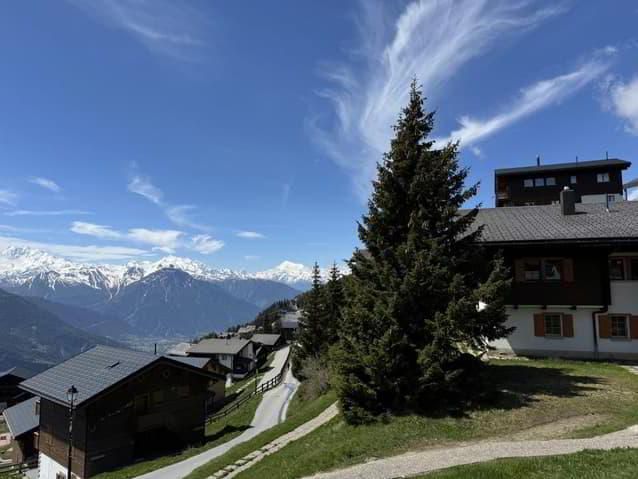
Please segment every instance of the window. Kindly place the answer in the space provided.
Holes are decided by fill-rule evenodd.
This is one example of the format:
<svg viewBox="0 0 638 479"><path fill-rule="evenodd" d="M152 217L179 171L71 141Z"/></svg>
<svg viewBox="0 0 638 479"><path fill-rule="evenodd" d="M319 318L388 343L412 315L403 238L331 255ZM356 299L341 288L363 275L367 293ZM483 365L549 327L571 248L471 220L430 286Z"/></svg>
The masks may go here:
<svg viewBox="0 0 638 479"><path fill-rule="evenodd" d="M562 314L544 314L544 331L546 336L562 336Z"/></svg>
<svg viewBox="0 0 638 479"><path fill-rule="evenodd" d="M525 281L537 281L541 279L541 269L539 260L526 260L524 264L524 277Z"/></svg>
<svg viewBox="0 0 638 479"><path fill-rule="evenodd" d="M623 258L612 258L609 262L609 272L611 280L625 280L625 262Z"/></svg>
<svg viewBox="0 0 638 479"><path fill-rule="evenodd" d="M616 198L617 197L613 194L609 194L611 195L607 195L607 202L610 203L615 202Z"/></svg>
<svg viewBox="0 0 638 479"><path fill-rule="evenodd" d="M623 315L610 315L611 325L611 338L628 338L628 330L627 317Z"/></svg>
<svg viewBox="0 0 638 479"><path fill-rule="evenodd" d="M555 186L556 184L556 178L554 177L549 177L545 179L546 186Z"/></svg>
<svg viewBox="0 0 638 479"><path fill-rule="evenodd" d="M572 175L570 178L570 184L577 184L577 177L576 175Z"/></svg>
<svg viewBox="0 0 638 479"><path fill-rule="evenodd" d="M638 281L638 257L634 258L630 258L630 279L634 281Z"/></svg>
<svg viewBox="0 0 638 479"><path fill-rule="evenodd" d="M40 414L40 401L38 398L35 403L35 409L34 414L37 416L41 415Z"/></svg>
<svg viewBox="0 0 638 479"><path fill-rule="evenodd" d="M532 179L525 179L524 182L524 187L533 187L534 185L534 180Z"/></svg>
<svg viewBox="0 0 638 479"><path fill-rule="evenodd" d="M543 178L537 178L534 180L534 184L536 187L540 187L545 186L545 179Z"/></svg>
<svg viewBox="0 0 638 479"><path fill-rule="evenodd" d="M610 181L610 178L609 173L598 173L597 176L597 182L600 183L606 183Z"/></svg>
<svg viewBox="0 0 638 479"><path fill-rule="evenodd" d="M164 391L162 390L157 390L159 391L154 391L152 394L152 400L154 405L158 405L163 403L164 401Z"/></svg>
<svg viewBox="0 0 638 479"><path fill-rule="evenodd" d="M562 260L558 259L547 259L543 261L543 278L548 281L560 281L562 278Z"/></svg>

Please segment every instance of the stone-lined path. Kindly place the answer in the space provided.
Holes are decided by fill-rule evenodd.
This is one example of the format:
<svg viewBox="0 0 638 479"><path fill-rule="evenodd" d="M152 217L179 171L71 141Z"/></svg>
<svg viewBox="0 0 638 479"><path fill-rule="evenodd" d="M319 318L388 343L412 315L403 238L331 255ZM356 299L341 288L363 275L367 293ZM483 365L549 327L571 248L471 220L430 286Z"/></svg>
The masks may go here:
<svg viewBox="0 0 638 479"><path fill-rule="evenodd" d="M504 458L549 456L571 454L587 449L607 450L624 447L638 448L638 425L624 430L592 438L582 439L564 439L537 441L482 442L448 448L440 448L408 453L397 456L372 461L340 470L313 475L307 479L389 479L414 476L459 465L464 465Z"/></svg>

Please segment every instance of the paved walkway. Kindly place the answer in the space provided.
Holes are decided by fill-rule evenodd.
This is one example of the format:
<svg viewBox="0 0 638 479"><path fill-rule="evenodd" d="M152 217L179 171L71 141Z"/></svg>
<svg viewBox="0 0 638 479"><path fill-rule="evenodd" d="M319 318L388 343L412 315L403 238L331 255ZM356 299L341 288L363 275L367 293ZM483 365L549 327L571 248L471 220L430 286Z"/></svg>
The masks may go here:
<svg viewBox="0 0 638 479"><path fill-rule="evenodd" d="M251 439L266 430L276 425L284 419L287 406L297 388L299 383L288 368L282 384L264 394L249 428L232 440L185 460L137 477L136 479L182 479L199 467L222 455L235 446ZM283 366L284 362L279 367Z"/></svg>
<svg viewBox="0 0 638 479"><path fill-rule="evenodd" d="M258 384L260 386L266 383L270 380L274 378L279 374L286 362L290 353L290 346L286 346L276 351L273 359L270 365L270 369L265 373Z"/></svg>
<svg viewBox="0 0 638 479"><path fill-rule="evenodd" d="M638 426L633 426L622 431L587 439L570 439L539 441L501 442L483 442L449 448L432 449L419 452L412 452L389 458L376 460L337 471L315 474L308 479L390 479L400 477L409 477L455 466L488 461L501 458L551 456L575 453L587 449L607 450L622 447L638 448Z"/></svg>

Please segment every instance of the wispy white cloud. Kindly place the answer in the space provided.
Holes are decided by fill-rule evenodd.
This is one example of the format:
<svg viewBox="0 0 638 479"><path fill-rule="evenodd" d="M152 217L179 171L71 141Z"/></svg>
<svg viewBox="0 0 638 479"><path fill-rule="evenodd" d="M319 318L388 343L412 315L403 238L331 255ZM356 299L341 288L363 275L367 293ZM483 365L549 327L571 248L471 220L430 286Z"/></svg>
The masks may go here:
<svg viewBox="0 0 638 479"><path fill-rule="evenodd" d="M144 45L152 52L183 60L192 60L196 59L197 50L205 45L201 37L204 31L203 14L183 2L175 2L168 0L155 0L151 1L137 0L68 0L70 2L106 25L125 31Z"/></svg>
<svg viewBox="0 0 638 479"><path fill-rule="evenodd" d="M119 261L131 259L137 257L149 255L148 251L140 249L117 246L97 246L93 245L83 246L52 243L47 243L21 239L16 237L0 236L0 249L11 246L25 246L40 249L73 260L91 262L114 261Z"/></svg>
<svg viewBox="0 0 638 479"><path fill-rule="evenodd" d="M244 259L248 261L252 261L260 259L260 256L256 255L246 255L245 254Z"/></svg>
<svg viewBox="0 0 638 479"><path fill-rule="evenodd" d="M198 208L193 205L173 205L168 203L163 200L164 196L162 190L153 184L150 178L137 174L132 177L128 184L128 190L143 197L162 208L169 220L178 226L185 228L191 228L200 231L207 232L211 230L210 226L198 222L193 218L193 214Z"/></svg>
<svg viewBox="0 0 638 479"><path fill-rule="evenodd" d="M80 210L68 209L63 210L15 210L4 213L8 216L56 216L79 215L92 215L93 213L88 211Z"/></svg>
<svg viewBox="0 0 638 479"><path fill-rule="evenodd" d="M454 131L446 138L438 139L437 142L459 141L462 147L471 145L490 136L527 116L556 103L577 92L605 73L609 68L611 63L609 54L598 52L594 58L571 72L548 79L542 80L522 89L518 98L504 110L496 115L486 119L479 120L464 116L459 119L460 128Z"/></svg>
<svg viewBox="0 0 638 479"><path fill-rule="evenodd" d="M122 237L122 234L114 230L108 226L84 222L76 221L72 223L70 230L78 234L86 235L104 239L118 239Z"/></svg>
<svg viewBox="0 0 638 479"><path fill-rule="evenodd" d="M246 239L264 239L265 235L262 234L257 232L251 231L240 231L236 233L236 236Z"/></svg>
<svg viewBox="0 0 638 479"><path fill-rule="evenodd" d="M130 229L127 236L132 240L151 245L154 250L158 250L167 253L174 253L179 244L180 239L184 236L184 232L173 230L155 230L143 228L135 228Z"/></svg>
<svg viewBox="0 0 638 479"><path fill-rule="evenodd" d="M319 116L310 117L306 123L309 134L337 164L351 173L357 191L363 199L368 196L371 179L376 175L376 164L388 148L393 125L407 100L410 81L416 76L428 96L436 95L444 84L471 60L485 53L498 41L509 35L522 33L565 11L563 4L536 9L537 2L530 0L461 0L453 3L431 0L416 0L408 4L392 25L387 22L391 15L387 10L388 4L370 0L361 0L361 13L356 21L360 32L360 41L352 60L357 69L341 64L324 64L320 71L334 86L317 92L320 96L328 100L334 113L332 124L325 128Z"/></svg>
<svg viewBox="0 0 638 479"><path fill-rule="evenodd" d="M9 190L4 189L0 189L0 204L2 204L10 206L14 206L18 198L17 194Z"/></svg>
<svg viewBox="0 0 638 479"><path fill-rule="evenodd" d="M158 188L146 177L136 175L129 181L128 188L129 191L142 196L156 204L161 204L163 195L162 191Z"/></svg>
<svg viewBox="0 0 638 479"><path fill-rule="evenodd" d="M609 100L614 113L625 122L626 129L630 134L638 135L638 74L633 79L626 83L621 81L613 82L609 90Z"/></svg>
<svg viewBox="0 0 638 479"><path fill-rule="evenodd" d="M192 249L202 254L211 254L222 249L224 245L223 241L214 239L210 235L203 234L199 235L196 235L191 238L191 249Z"/></svg>
<svg viewBox="0 0 638 479"><path fill-rule="evenodd" d="M42 177L33 177L29 179L30 183L34 184L53 192L58 193L61 191L61 187L54 181L50 179Z"/></svg>

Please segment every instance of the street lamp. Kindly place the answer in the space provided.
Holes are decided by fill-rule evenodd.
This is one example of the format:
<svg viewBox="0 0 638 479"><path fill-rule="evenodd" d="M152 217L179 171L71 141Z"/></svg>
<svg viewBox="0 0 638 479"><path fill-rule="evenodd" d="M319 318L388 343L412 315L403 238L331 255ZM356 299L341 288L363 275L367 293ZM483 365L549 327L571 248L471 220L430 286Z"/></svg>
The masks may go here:
<svg viewBox="0 0 638 479"><path fill-rule="evenodd" d="M68 444L68 452L67 475L67 479L71 479L72 461L72 456L73 424L73 417L74 405L77 399L78 391L76 387L73 384L66 392L69 405L69 421Z"/></svg>

